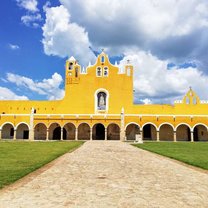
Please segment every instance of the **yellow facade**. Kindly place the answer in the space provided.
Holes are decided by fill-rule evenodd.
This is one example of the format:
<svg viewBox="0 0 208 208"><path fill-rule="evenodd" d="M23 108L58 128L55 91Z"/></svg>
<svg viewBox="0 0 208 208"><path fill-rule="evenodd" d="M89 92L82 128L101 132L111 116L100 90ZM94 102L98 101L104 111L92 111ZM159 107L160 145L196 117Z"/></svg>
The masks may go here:
<svg viewBox="0 0 208 208"><path fill-rule="evenodd" d="M137 105L133 104L133 67L130 63L126 63L124 69L119 69L119 67L110 63L107 55L103 51L97 58L96 63L85 68L81 68L77 61L72 57L66 61L65 80L65 96L62 100L54 101L0 101L0 138L5 139L56 140L54 139L79 140L92 140L96 139L115 140L134 140L138 134L144 139L148 139L160 141L208 141L208 110L208 102L201 101L191 88L181 101L177 101L172 105Z"/></svg>

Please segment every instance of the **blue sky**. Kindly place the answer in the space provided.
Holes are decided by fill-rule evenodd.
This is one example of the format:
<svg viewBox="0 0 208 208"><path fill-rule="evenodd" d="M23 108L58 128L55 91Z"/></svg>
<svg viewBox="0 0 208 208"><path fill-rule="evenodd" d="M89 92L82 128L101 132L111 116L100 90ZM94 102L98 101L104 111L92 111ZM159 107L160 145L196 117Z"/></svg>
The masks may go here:
<svg viewBox="0 0 208 208"><path fill-rule="evenodd" d="M35 100L46 99L61 99L64 95L64 67L66 58L74 55L82 66L86 66L89 61L94 62L96 57L90 47L95 51L100 51L103 47L110 56L112 61L119 60L121 69L129 58L135 69L134 77L135 103L173 103L174 100L181 99L190 86L197 92L202 99L208 99L207 87L208 83L208 57L208 14L208 2L204 0L192 0L188 5L186 0L153 0L130 1L120 0L103 1L87 0L84 5L82 0L55 0L51 1L29 0L7 0L2 3L0 9L0 52L1 56L0 67L0 99L30 99Z"/></svg>

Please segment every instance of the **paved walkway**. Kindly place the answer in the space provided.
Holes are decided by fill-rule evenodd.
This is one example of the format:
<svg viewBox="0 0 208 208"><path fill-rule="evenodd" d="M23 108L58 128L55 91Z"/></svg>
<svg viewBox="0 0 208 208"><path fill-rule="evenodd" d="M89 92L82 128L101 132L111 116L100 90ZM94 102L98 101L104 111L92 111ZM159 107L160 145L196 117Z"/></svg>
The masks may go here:
<svg viewBox="0 0 208 208"><path fill-rule="evenodd" d="M0 192L0 208L46 208L76 207L104 208L114 207L131 208L135 207L170 208L176 208L189 207L203 208L208 207L208 174L197 171L160 156L138 149L128 144L120 142L100 141L88 141L83 146L72 153L67 153L55 162L55 164L28 180L27 177L9 189L5 189Z"/></svg>

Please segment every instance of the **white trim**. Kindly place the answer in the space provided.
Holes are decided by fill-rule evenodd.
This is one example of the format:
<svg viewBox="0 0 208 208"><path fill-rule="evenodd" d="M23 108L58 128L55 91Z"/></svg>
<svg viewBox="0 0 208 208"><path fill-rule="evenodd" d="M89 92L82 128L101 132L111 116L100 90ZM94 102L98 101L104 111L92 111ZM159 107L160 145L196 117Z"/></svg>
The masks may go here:
<svg viewBox="0 0 208 208"><path fill-rule="evenodd" d="M88 128L92 128L91 125L85 122L80 123L77 127L77 130L81 124L86 124L90 127Z"/></svg>
<svg viewBox="0 0 208 208"><path fill-rule="evenodd" d="M47 125L45 123L41 122L36 124L35 123L34 130L38 124L43 124L46 128L47 130Z"/></svg>
<svg viewBox="0 0 208 208"><path fill-rule="evenodd" d="M142 117L146 117L144 116L149 117L154 117L152 116L159 117L208 117L208 114L201 115L197 115L196 113L196 115L188 114L125 114L125 116L131 116Z"/></svg>
<svg viewBox="0 0 208 208"><path fill-rule="evenodd" d="M19 123L15 126L15 130L17 130L17 129L21 124L25 124L28 128L29 131L30 129L29 124L28 124L25 122L21 122Z"/></svg>
<svg viewBox="0 0 208 208"><path fill-rule="evenodd" d="M195 127L199 125L200 125L204 126L207 130L208 132L208 126L202 123L199 123L195 124L192 128L193 131Z"/></svg>
<svg viewBox="0 0 208 208"><path fill-rule="evenodd" d="M126 130L129 125L134 124L138 126L140 128L141 128L139 124L135 122L131 122L127 124L126 123L125 130Z"/></svg>
<svg viewBox="0 0 208 208"><path fill-rule="evenodd" d="M109 93L106 89L102 88L100 88L96 90L94 94L94 107L95 115L98 114L96 115L100 115L99 113L100 111L102 116L102 112L108 112L109 106ZM106 110L99 110L101 111L97 110L97 94L100 92L105 92L106 94ZM121 115L119 114L118 114L119 116Z"/></svg>
<svg viewBox="0 0 208 208"><path fill-rule="evenodd" d="M186 123L180 123L175 127L174 131L177 131L177 129L180 125L184 125L188 127L189 127L190 131L192 131L192 129L190 125Z"/></svg>
<svg viewBox="0 0 208 208"><path fill-rule="evenodd" d="M106 66L104 66L103 69L103 77L108 77L109 73L109 68ZM107 75L104 75L105 71L105 68L107 68Z"/></svg>
<svg viewBox="0 0 208 208"><path fill-rule="evenodd" d="M70 122L65 122L67 123L63 123L65 124L60 127L64 128L67 124L72 124L75 128L76 130L77 127L74 123Z"/></svg>
<svg viewBox="0 0 208 208"><path fill-rule="evenodd" d="M110 123L109 123L106 128L107 128L111 125L114 124L118 126L120 130L121 130L121 129L120 125L114 122Z"/></svg>
<svg viewBox="0 0 208 208"><path fill-rule="evenodd" d="M0 130L3 130L1 129L5 126L3 125L9 124L13 126L13 128L15 128L14 124L10 122L6 122L4 123L0 126Z"/></svg>
<svg viewBox="0 0 208 208"><path fill-rule="evenodd" d="M143 131L143 127L148 124L149 124L153 125L156 129L157 132L158 130L158 129L157 125L151 122L148 122L142 125L142 129Z"/></svg>
<svg viewBox="0 0 208 208"><path fill-rule="evenodd" d="M103 71L101 66L97 66L96 69L96 77L101 77L103 76ZM101 72L100 70L100 73L102 75L98 76L98 72L97 74L98 71L98 68L100 68Z"/></svg>
<svg viewBox="0 0 208 208"><path fill-rule="evenodd" d="M51 125L54 124L58 124L61 128L61 125L57 122L53 122L48 125L48 129L50 129Z"/></svg>
<svg viewBox="0 0 208 208"><path fill-rule="evenodd" d="M166 124L167 125L171 126L174 132L175 127L173 127L175 126L170 123L166 122L165 122L163 123L161 123L158 128L158 131L160 131L161 126Z"/></svg>
<svg viewBox="0 0 208 208"><path fill-rule="evenodd" d="M132 117L154 117L152 116L159 117L190 117L207 117L208 119L208 114L200 115L182 114L125 114L125 117L131 116ZM93 114L64 114L58 113L60 114L34 114L35 117L40 116L61 116L77 116L75 115L84 116L91 116L89 115L97 116L101 116L101 114L95 113ZM32 114L0 114L0 116L29 116ZM110 114L104 113L106 114L102 114L104 116L120 116L120 114Z"/></svg>
<svg viewBox="0 0 208 208"><path fill-rule="evenodd" d="M92 126L92 130L93 129L95 125L100 124L104 126L105 129L107 127L102 123L96 123Z"/></svg>

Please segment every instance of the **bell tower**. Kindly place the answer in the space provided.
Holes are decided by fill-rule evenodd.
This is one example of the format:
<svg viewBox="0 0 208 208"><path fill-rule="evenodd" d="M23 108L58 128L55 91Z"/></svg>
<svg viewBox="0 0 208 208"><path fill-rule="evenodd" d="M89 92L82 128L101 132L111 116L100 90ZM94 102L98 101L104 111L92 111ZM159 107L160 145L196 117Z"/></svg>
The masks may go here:
<svg viewBox="0 0 208 208"><path fill-rule="evenodd" d="M80 79L80 68L81 68L80 66L73 56L69 58L66 62L66 68L65 72L66 86L72 84L78 84Z"/></svg>

